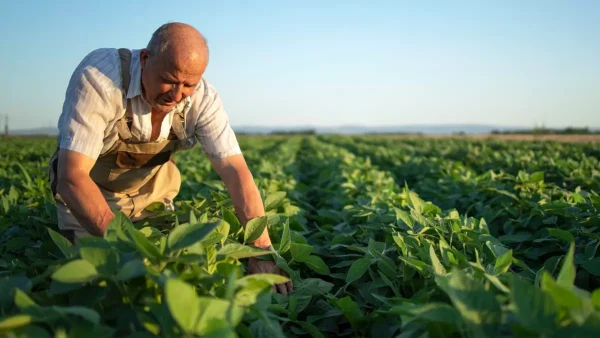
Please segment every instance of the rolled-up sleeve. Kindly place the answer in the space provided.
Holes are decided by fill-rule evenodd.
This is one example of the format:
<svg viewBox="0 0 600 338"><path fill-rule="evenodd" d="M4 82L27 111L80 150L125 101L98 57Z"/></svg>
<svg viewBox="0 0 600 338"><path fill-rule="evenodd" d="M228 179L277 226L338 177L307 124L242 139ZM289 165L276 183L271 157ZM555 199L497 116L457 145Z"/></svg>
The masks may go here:
<svg viewBox="0 0 600 338"><path fill-rule="evenodd" d="M216 159L223 158L242 153L235 134L229 122L229 117L224 107L218 92L210 83L203 79L201 94L196 97L192 102L192 109L196 109L198 113L195 129L195 135L198 140L203 151L208 157Z"/></svg>
<svg viewBox="0 0 600 338"><path fill-rule="evenodd" d="M103 145L104 133L111 117L115 115L115 108L110 105L110 98L106 88L111 79L102 71L103 63L111 62L110 58L102 51L94 51L84 58L73 73L67 88L61 116L59 117L60 148L75 151L96 159L100 155Z"/></svg>

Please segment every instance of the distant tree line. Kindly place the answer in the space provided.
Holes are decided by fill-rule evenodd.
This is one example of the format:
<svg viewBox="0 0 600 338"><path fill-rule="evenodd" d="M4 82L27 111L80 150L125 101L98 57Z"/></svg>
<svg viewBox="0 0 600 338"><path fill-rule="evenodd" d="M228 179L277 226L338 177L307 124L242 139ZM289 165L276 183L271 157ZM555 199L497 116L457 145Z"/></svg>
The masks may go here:
<svg viewBox="0 0 600 338"><path fill-rule="evenodd" d="M270 135L315 135L317 130L313 129L305 129L303 130L275 130L271 131Z"/></svg>
<svg viewBox="0 0 600 338"><path fill-rule="evenodd" d="M314 135L317 133L315 129L305 129L301 130L274 130L270 132L254 132L240 131L236 131L236 135Z"/></svg>
<svg viewBox="0 0 600 338"><path fill-rule="evenodd" d="M571 135L580 134L600 134L600 130L591 130L587 127L569 127L562 129L540 127L540 128L527 129L519 130L492 130L490 134L536 134L540 135L555 134Z"/></svg>

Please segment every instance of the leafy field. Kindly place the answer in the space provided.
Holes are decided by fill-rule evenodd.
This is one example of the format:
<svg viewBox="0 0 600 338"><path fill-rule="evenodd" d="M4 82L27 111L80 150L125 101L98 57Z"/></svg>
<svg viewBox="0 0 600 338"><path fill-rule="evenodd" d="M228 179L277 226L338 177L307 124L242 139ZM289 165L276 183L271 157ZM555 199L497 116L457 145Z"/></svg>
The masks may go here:
<svg viewBox="0 0 600 338"><path fill-rule="evenodd" d="M199 149L178 154L175 160L182 173L182 188L174 212L164 212L159 205L152 206L157 216L134 225L124 217L117 217L103 238L91 238L75 248L56 232L55 208L46 177L47 160L55 147L54 139L0 139L0 332L8 337L195 337L312 337L599 337L600 329L600 144L531 143L450 139L399 139L340 136L241 137L240 142L265 202L267 217L253 220L244 234L223 185ZM246 258L276 259L292 278L296 291L287 296L271 293L271 284L283 282L283 276L246 274ZM275 249L272 253L244 245L268 225Z"/></svg>

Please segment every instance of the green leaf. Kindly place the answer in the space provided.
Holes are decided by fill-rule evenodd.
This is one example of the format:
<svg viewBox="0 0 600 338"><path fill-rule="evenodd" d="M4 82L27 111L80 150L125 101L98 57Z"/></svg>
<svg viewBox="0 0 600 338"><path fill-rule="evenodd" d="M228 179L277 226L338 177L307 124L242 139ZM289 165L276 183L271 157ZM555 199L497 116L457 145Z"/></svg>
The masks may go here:
<svg viewBox="0 0 600 338"><path fill-rule="evenodd" d="M264 203L265 207L265 211L270 211L268 210L276 209L284 199L286 197L287 193L283 191L278 191L268 195Z"/></svg>
<svg viewBox="0 0 600 338"><path fill-rule="evenodd" d="M153 260L157 260L161 257L161 253L158 247L151 243L140 231L133 227L128 227L127 232L134 244L138 251L143 254L147 258Z"/></svg>
<svg viewBox="0 0 600 338"><path fill-rule="evenodd" d="M94 247L82 247L80 250L81 258L95 266L96 270L101 274L107 275L111 275L115 273L117 269L119 261L119 257L115 251L111 249Z"/></svg>
<svg viewBox="0 0 600 338"><path fill-rule="evenodd" d="M357 280L363 276L363 275L368 269L371 264L371 260L368 258L361 258L355 261L354 261L347 273L346 280L347 284Z"/></svg>
<svg viewBox="0 0 600 338"><path fill-rule="evenodd" d="M556 304L567 309L572 319L579 325L583 325L589 315L594 312L594 307L590 297L582 297L581 293L576 293L577 289L572 286L565 286L554 281L548 272L544 271L542 273L542 279L541 286L543 291L551 295Z"/></svg>
<svg viewBox="0 0 600 338"><path fill-rule="evenodd" d="M461 319L459 313L450 305L443 303L415 304L405 303L393 307L388 311L389 313L409 315L415 319L421 319L433 322L437 322L449 324L454 324L460 322Z"/></svg>
<svg viewBox="0 0 600 338"><path fill-rule="evenodd" d="M303 262L307 265L307 266L317 273L323 275L327 275L331 272L330 271L328 267L325 263L319 256L311 255Z"/></svg>
<svg viewBox="0 0 600 338"><path fill-rule="evenodd" d="M199 308L200 306L197 294L193 287L189 284L177 278L171 278L166 281L164 290L167 304L173 318L180 326L185 331L191 333L195 333L196 324L199 318Z"/></svg>
<svg viewBox="0 0 600 338"><path fill-rule="evenodd" d="M411 229L414 227L414 221L407 212L404 211L398 208L394 207L394 210L396 214L397 220L400 220L405 224Z"/></svg>
<svg viewBox="0 0 600 338"><path fill-rule="evenodd" d="M600 196L594 196L592 195L588 197L592 203L596 209L596 210L600 211Z"/></svg>
<svg viewBox="0 0 600 338"><path fill-rule="evenodd" d="M313 247L307 244L296 243L292 243L290 249L292 257L295 261L301 262L305 262L308 258L312 252L313 248Z"/></svg>
<svg viewBox="0 0 600 338"><path fill-rule="evenodd" d="M435 252L434 247L435 246L431 245L429 247L429 253L433 269L436 275L444 275L447 273L445 268L444 267L441 263Z"/></svg>
<svg viewBox="0 0 600 338"><path fill-rule="evenodd" d="M570 243L574 243L575 240L572 234L568 231L557 228L547 228L547 231L553 236L557 238L561 239Z"/></svg>
<svg viewBox="0 0 600 338"><path fill-rule="evenodd" d="M280 284L287 283L290 279L282 275L267 273L258 273L256 274L252 274L241 278L235 281L235 284L242 287L248 285L252 281L257 280L265 282L270 285Z"/></svg>
<svg viewBox="0 0 600 338"><path fill-rule="evenodd" d="M249 278L246 280L239 283L243 283L243 286L241 290L237 291L234 298L235 304L246 307L256 304L259 297L262 293L268 290L269 293L272 288L272 284L265 280L260 279L256 278ZM238 282L233 285L239 286Z"/></svg>
<svg viewBox="0 0 600 338"><path fill-rule="evenodd" d="M395 234L391 236L393 237L392 238L399 248L402 255L407 256L408 252L407 250L408 250L406 243L404 241L402 236Z"/></svg>
<svg viewBox="0 0 600 338"><path fill-rule="evenodd" d="M145 210L156 213L164 212L166 209L166 207L164 203L159 201L152 203L145 208Z"/></svg>
<svg viewBox="0 0 600 338"><path fill-rule="evenodd" d="M27 314L18 314L13 316L5 318L1 320L0 321L0 331L7 330L12 330L21 327L25 326L31 323L33 320L32 316Z"/></svg>
<svg viewBox="0 0 600 338"><path fill-rule="evenodd" d="M299 296L312 296L323 295L329 293L332 289L334 285L333 284L317 278L307 278L302 280L298 283L294 285L295 289L295 294Z"/></svg>
<svg viewBox="0 0 600 338"><path fill-rule="evenodd" d="M517 275L511 275L511 289L510 296L515 308L515 318L520 322L523 327L527 328L533 332L549 334L553 332L556 326L557 309L551 296L543 292L538 288L523 281Z"/></svg>
<svg viewBox="0 0 600 338"><path fill-rule="evenodd" d="M581 301L577 295L571 291L571 287L565 287L561 285L554 281L550 275L546 271L542 271L542 276L541 289L551 295L554 301L557 305L562 306L569 308L578 308L582 306Z"/></svg>
<svg viewBox="0 0 600 338"><path fill-rule="evenodd" d="M48 233L55 244L64 256L66 258L70 259L75 257L76 253L71 250L73 246L71 242L59 233L50 228L47 228Z"/></svg>
<svg viewBox="0 0 600 338"><path fill-rule="evenodd" d="M227 238L224 234L214 231L200 241L199 243L203 248L212 247L216 244L220 242L223 243L225 242ZM188 247L189 250L192 247Z"/></svg>
<svg viewBox="0 0 600 338"><path fill-rule="evenodd" d="M518 243L525 242L531 238L533 236L529 233L525 232L520 232L520 233L509 235L505 235L498 237L498 240L505 244L510 243Z"/></svg>
<svg viewBox="0 0 600 338"><path fill-rule="evenodd" d="M237 217L236 218L235 214L228 210L229 209L222 208L222 212L223 218L230 226L230 232L236 235L241 228L241 224Z"/></svg>
<svg viewBox="0 0 600 338"><path fill-rule="evenodd" d="M189 213L189 224L195 224L199 223L197 219L195 211L192 208Z"/></svg>
<svg viewBox="0 0 600 338"><path fill-rule="evenodd" d="M308 322L300 321L295 321L294 323L298 324L300 326L310 335L315 338L325 338L325 337L317 327L312 324Z"/></svg>
<svg viewBox="0 0 600 338"><path fill-rule="evenodd" d="M409 266L415 269L421 273L422 275L426 276L432 272L433 270L432 266L431 266L420 260L415 259L410 257L399 257L399 259L406 263Z"/></svg>
<svg viewBox="0 0 600 338"><path fill-rule="evenodd" d="M598 311L599 309L600 311L600 288L597 289L593 291L591 298L592 302Z"/></svg>
<svg viewBox="0 0 600 338"><path fill-rule="evenodd" d="M282 254L286 252L290 249L291 245L291 238L289 224L289 220L285 220L287 221L283 224L283 232L281 237L281 241L278 250L281 255Z"/></svg>
<svg viewBox="0 0 600 338"><path fill-rule="evenodd" d="M27 277L23 276L11 276L0 278L0 290L3 290L0 293L0 308L4 304L9 303L13 301L13 297L12 290L17 289L27 292L31 289L32 283Z"/></svg>
<svg viewBox="0 0 600 338"><path fill-rule="evenodd" d="M199 309L200 307L198 319L195 329L195 333L202 336L207 336L225 328L236 327L241 322L244 313L241 307L233 304L227 300L202 296L203 297L198 297ZM216 337L220 336L218 333Z"/></svg>
<svg viewBox="0 0 600 338"><path fill-rule="evenodd" d="M235 259L241 259L245 258L261 256L266 255L272 253L269 251L254 247L244 245L237 243L229 243L222 247L216 254L222 258L223 257L227 257Z"/></svg>
<svg viewBox="0 0 600 338"><path fill-rule="evenodd" d="M136 259L132 259L134 260L129 261L122 266L119 270L116 277L119 281L124 281L143 276L148 272L145 265L142 260Z"/></svg>
<svg viewBox="0 0 600 338"><path fill-rule="evenodd" d="M117 242L118 240L122 240L128 242L131 240L126 235L127 230L133 227L130 219L121 211L116 209L112 209L114 216L104 234L103 238L110 242Z"/></svg>
<svg viewBox="0 0 600 338"><path fill-rule="evenodd" d="M169 233L167 240L168 251L172 252L183 249L201 241L216 229L220 224L220 222L208 222L210 223L205 223L183 224L176 227Z"/></svg>
<svg viewBox="0 0 600 338"><path fill-rule="evenodd" d="M397 288L392 282L382 271L378 271L379 274L385 284L393 291L395 296L400 297L400 294Z"/></svg>
<svg viewBox="0 0 600 338"><path fill-rule="evenodd" d="M79 260L74 260L66 264L57 270L51 275L52 279L63 283L85 283L95 279L98 275L96 268L90 263L81 259L77 259Z"/></svg>
<svg viewBox="0 0 600 338"><path fill-rule="evenodd" d="M499 324L502 317L502 312L500 306L493 293L486 290L481 283L465 273L461 270L455 270L451 274L444 276L436 276L435 280L438 286L447 294L467 325L473 332L474 336L494 336L498 331Z"/></svg>
<svg viewBox="0 0 600 338"><path fill-rule="evenodd" d="M573 286L575 278L575 267L573 262L574 250L575 245L572 241L568 252L565 258L561 269L557 278L557 284L558 284L566 288L570 288Z"/></svg>
<svg viewBox="0 0 600 338"><path fill-rule="evenodd" d="M588 272L596 276L600 276L600 257L597 257L592 259L581 264L580 266Z"/></svg>
<svg viewBox="0 0 600 338"><path fill-rule="evenodd" d="M495 286L500 290L505 293L508 294L510 291L500 280L497 276L485 273L484 276Z"/></svg>
<svg viewBox="0 0 600 338"><path fill-rule="evenodd" d="M219 223L217 227L216 228L214 233L218 233L222 235L221 244L222 245L224 245L225 241L227 238L230 232L230 228L231 228L230 224L225 221L220 219L217 219L214 221Z"/></svg>
<svg viewBox="0 0 600 338"><path fill-rule="evenodd" d="M396 278L397 268L393 260L390 258L376 251L375 255L377 258L377 266L380 271L384 273L387 277L391 279L395 279Z"/></svg>
<svg viewBox="0 0 600 338"><path fill-rule="evenodd" d="M542 171L538 171L531 174L530 175L530 182L539 182L544 180L544 172Z"/></svg>
<svg viewBox="0 0 600 338"><path fill-rule="evenodd" d="M385 250L385 243L375 241L371 238L369 238L368 246L367 248L367 252L371 255L375 257L378 253L382 255Z"/></svg>
<svg viewBox="0 0 600 338"><path fill-rule="evenodd" d="M268 216L263 216L254 218L247 222L244 233L244 244L248 243L252 243L258 239L263 233L268 223Z"/></svg>
<svg viewBox="0 0 600 338"><path fill-rule="evenodd" d="M100 315L94 310L86 307L78 306L71 306L69 307L57 307L56 309L63 315L69 317L73 315L79 316L94 324L100 324Z"/></svg>
<svg viewBox="0 0 600 338"><path fill-rule="evenodd" d="M267 319L269 318L263 315L260 319L256 320L250 325L251 337L256 338L262 337L275 338L286 338L278 321Z"/></svg>
<svg viewBox="0 0 600 338"><path fill-rule="evenodd" d="M26 293L19 289L15 289L14 299L15 305L21 310L23 310L32 307L37 307L37 305Z"/></svg>
<svg viewBox="0 0 600 338"><path fill-rule="evenodd" d="M335 306L341 311L351 324L354 330L358 330L362 321L360 320L363 316L358 306L348 295L344 297L333 301Z"/></svg>
<svg viewBox="0 0 600 338"><path fill-rule="evenodd" d="M512 263L512 249L511 249L504 254L498 257L497 256L496 262L494 268L493 274L496 275L506 272L507 272L510 267Z"/></svg>
<svg viewBox="0 0 600 338"><path fill-rule="evenodd" d="M509 197L514 200L517 201L519 201L519 199L516 195L505 190L501 190L496 188L489 188L486 190L492 191L505 196Z"/></svg>

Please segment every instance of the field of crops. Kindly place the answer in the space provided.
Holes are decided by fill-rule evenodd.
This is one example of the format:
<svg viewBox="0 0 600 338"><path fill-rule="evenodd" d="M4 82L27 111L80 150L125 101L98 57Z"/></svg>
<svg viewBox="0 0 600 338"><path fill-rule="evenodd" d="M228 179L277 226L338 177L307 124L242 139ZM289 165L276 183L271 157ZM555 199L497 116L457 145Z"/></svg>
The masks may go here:
<svg viewBox="0 0 600 338"><path fill-rule="evenodd" d="M182 186L175 212L166 212L155 204L156 217L133 224L125 217L117 217L103 238L89 238L76 248L57 233L55 210L46 175L47 161L55 146L54 139L0 139L0 336L17 337L306 337L600 337L600 144L567 144L548 142L513 142L449 139L401 139L339 136L241 137L240 143L263 197L268 216L252 221L243 233L224 186L199 149L178 154L175 160L182 173ZM276 275L248 275L244 268L248 257L276 260L294 282L294 292L286 297L272 292L272 285L285 279ZM245 245L267 225L276 251L271 253Z"/></svg>

